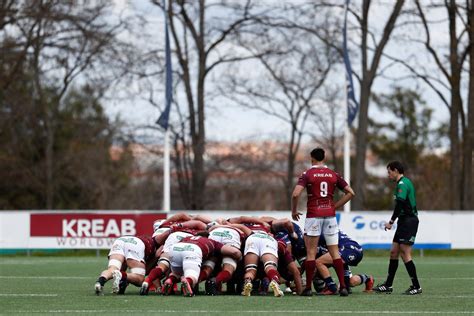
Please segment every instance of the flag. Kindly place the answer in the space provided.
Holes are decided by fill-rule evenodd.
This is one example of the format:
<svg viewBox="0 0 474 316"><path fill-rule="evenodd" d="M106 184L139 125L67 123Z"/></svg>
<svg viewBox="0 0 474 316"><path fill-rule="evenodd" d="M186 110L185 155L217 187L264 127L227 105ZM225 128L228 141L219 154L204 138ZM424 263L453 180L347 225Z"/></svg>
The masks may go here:
<svg viewBox="0 0 474 316"><path fill-rule="evenodd" d="M347 45L347 20L349 1L351 0L346 0L345 13L344 23L343 30L343 57L345 66L346 80L347 102L348 113L347 122L350 127L357 114L359 106L355 98L353 82L352 77L352 72Z"/></svg>
<svg viewBox="0 0 474 316"><path fill-rule="evenodd" d="M166 130L168 130L170 109L172 101L172 73L171 56L169 35L168 26L168 21L166 11L166 5L164 0L163 5L165 13L165 70L166 74L165 83L165 107L163 111L158 119L156 123L162 127Z"/></svg>

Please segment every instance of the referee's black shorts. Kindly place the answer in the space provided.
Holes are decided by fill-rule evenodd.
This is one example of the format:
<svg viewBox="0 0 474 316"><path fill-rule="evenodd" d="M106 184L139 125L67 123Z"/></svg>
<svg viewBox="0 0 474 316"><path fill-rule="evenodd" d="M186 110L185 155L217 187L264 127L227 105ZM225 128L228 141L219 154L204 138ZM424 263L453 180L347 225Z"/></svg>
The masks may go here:
<svg viewBox="0 0 474 316"><path fill-rule="evenodd" d="M414 244L418 228L419 221L417 216L413 216L409 217L402 217L398 219L397 228L393 240L393 242L401 244L412 245Z"/></svg>

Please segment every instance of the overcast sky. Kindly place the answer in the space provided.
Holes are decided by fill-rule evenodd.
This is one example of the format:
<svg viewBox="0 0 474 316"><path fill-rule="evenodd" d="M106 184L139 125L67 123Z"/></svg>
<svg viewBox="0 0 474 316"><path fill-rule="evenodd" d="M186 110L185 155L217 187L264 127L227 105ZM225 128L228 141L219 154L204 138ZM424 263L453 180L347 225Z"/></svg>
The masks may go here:
<svg viewBox="0 0 474 316"><path fill-rule="evenodd" d="M207 108L207 119L206 132L208 140L214 140L237 141L245 139L274 138L285 138L288 133L289 126L279 120L256 111L245 110L241 108L227 106L217 108ZM416 88L423 96L427 103L434 111L434 116L432 122L433 128L443 122L447 121L449 114L445 105L424 85L411 79L395 80L407 74L406 70L401 65L394 65L384 71L384 77L377 77L373 86L373 91L377 93L387 93L395 82L406 87ZM424 38L423 29L419 26L412 26L401 30L396 30L385 51L389 55L415 60L420 66L436 69L424 49L422 45L409 44L405 39L412 37ZM154 124L160 113L157 109L144 102L129 102L122 100L115 100L107 103L106 111L111 117L119 116L131 124ZM150 25L149 29L151 38L157 40L148 44L159 48L163 43L163 14L157 7L149 5L146 1L139 1L140 5L134 9L145 11ZM393 1L380 1L372 6L370 26L375 30L376 37L380 35L382 30L382 25L386 20L392 6ZM439 46L445 46L449 42L446 24L440 23L433 38ZM369 109L369 116L375 117L379 120L392 120L390 116L379 112L373 103ZM360 74L360 64L355 45L351 43L354 54L351 58L353 69ZM344 74L341 67L340 76L332 76L330 83L344 87ZM117 11L129 8L125 1L116 0ZM352 40L356 43L360 41L356 32L351 32ZM388 65L388 59L382 59L381 70ZM356 98L360 98L359 87L354 77L356 85ZM440 19L444 13L440 12L430 17ZM354 17L349 15L349 24L355 24ZM358 1L352 1L352 5L360 5ZM207 89L212 89L212 85L207 85ZM134 14L131 10L127 14Z"/></svg>

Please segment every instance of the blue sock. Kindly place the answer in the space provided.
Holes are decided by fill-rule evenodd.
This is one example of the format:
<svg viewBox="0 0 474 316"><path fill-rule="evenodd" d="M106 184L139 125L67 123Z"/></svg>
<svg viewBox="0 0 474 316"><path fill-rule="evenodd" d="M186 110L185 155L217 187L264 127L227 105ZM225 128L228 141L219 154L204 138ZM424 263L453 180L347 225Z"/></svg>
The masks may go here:
<svg viewBox="0 0 474 316"><path fill-rule="evenodd" d="M329 278L325 278L324 281L326 285L331 291L336 292L337 290L336 284L334 282L332 278L333 277L327 277Z"/></svg>

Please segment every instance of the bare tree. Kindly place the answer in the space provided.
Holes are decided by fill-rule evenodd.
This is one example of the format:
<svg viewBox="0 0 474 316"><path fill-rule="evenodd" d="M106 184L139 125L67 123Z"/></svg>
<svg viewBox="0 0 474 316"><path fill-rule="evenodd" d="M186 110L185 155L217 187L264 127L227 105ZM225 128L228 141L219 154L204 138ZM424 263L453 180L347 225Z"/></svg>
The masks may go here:
<svg viewBox="0 0 474 316"><path fill-rule="evenodd" d="M42 109L43 116L39 118L43 122L45 129L45 183L46 208L50 209L54 207L54 198L55 186L54 182L55 162L54 152L55 140L55 131L58 123L56 119L64 97L73 83L82 73L91 68L113 41L116 33L120 27L120 23L112 26L105 22L105 17L109 12L109 5L103 1L80 5L73 2L49 1L43 1L10 2L2 4L3 25L8 22L10 27L1 29L3 39L10 39L4 43L15 43L5 48L16 52L16 61L6 74L6 80L2 80L2 89L7 89L9 84L21 67L27 67L31 70L33 82L33 89L32 94L36 107Z"/></svg>
<svg viewBox="0 0 474 316"><path fill-rule="evenodd" d="M241 61L253 57L244 55L230 48L232 44L231 39L237 37L243 29L255 22L251 13L254 6L249 0L244 3L221 1L209 3L203 0L197 1L176 1L170 0L166 9L169 21L172 41L172 45L179 67L179 83L182 87L185 95L186 111L184 115L186 132L190 138L190 142L183 138L184 134L177 138L175 148L182 148L177 152L178 166L185 172L178 172L178 181L182 187L181 192L189 196L188 200L189 208L194 209L203 209L206 204L206 183L207 175L205 163L206 135L205 123L206 117L206 98L209 94L206 90L206 85L213 70L220 65ZM155 5L162 7L161 1L152 1ZM191 151L185 149L190 143Z"/></svg>
<svg viewBox="0 0 474 316"><path fill-rule="evenodd" d="M364 190L366 179L366 173L365 166L367 146L368 112L370 101L370 97L372 86L377 75L377 71L385 48L395 27L396 22L401 12L405 0L397 0L395 3L388 19L384 26L382 35L377 42L374 35L369 29L369 12L371 4L371 0L364 0L362 3L362 9L360 14L352 10L351 11L356 18L360 26L361 32L361 42L360 46L361 54L361 75L357 77L360 84L360 96L358 120L358 126L356 134L356 155L354 181L354 189L357 194L354 200L353 209L362 209L364 204ZM373 39L373 46L369 45L370 39ZM371 60L368 59L372 56Z"/></svg>

